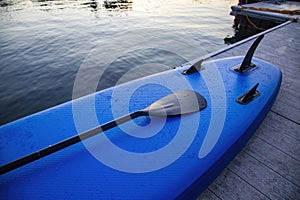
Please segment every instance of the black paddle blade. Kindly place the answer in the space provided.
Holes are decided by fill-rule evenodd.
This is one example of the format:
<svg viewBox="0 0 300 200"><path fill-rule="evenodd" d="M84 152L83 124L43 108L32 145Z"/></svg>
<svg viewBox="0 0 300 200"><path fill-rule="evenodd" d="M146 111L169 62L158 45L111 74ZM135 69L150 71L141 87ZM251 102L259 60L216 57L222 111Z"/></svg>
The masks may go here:
<svg viewBox="0 0 300 200"><path fill-rule="evenodd" d="M174 116L192 113L197 112L207 107L207 102L205 98L198 93L190 90L180 90L167 96L160 99L143 110L146 112L148 112L149 116Z"/></svg>

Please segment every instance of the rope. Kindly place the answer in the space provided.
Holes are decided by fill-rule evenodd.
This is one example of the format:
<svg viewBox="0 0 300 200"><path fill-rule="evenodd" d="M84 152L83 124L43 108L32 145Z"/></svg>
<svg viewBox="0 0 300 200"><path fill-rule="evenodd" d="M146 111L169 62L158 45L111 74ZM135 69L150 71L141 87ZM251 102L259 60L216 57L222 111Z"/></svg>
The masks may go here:
<svg viewBox="0 0 300 200"><path fill-rule="evenodd" d="M261 28L257 26L256 25L255 23L251 21L247 13L244 9L246 8L244 7L242 7L241 10L244 14L247 20L255 29L265 31L263 30L267 30L265 28Z"/></svg>
<svg viewBox="0 0 300 200"><path fill-rule="evenodd" d="M283 14L294 15L300 15L300 10L280 10L265 8L248 7L241 6L241 10L245 16L247 20L255 29L265 31L263 30L267 30L264 28L258 27L255 23L251 21L246 11L245 11L246 9L253 10L261 11L266 12L270 12ZM293 21L297 21L297 18L294 18L290 20ZM246 1L247 3L247 0Z"/></svg>

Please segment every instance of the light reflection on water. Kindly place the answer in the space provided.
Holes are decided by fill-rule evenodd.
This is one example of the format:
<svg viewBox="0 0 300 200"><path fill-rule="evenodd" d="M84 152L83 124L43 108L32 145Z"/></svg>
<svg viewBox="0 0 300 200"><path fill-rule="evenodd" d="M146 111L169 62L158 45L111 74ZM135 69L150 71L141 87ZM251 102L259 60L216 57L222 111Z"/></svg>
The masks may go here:
<svg viewBox="0 0 300 200"><path fill-rule="evenodd" d="M132 3L121 6L106 8L104 1L81 0L61 1L34 0L30 1L18 0L1 0L0 8L0 125L8 122L67 101L71 100L74 81L79 68L83 66L87 68L85 76L92 81L97 78L92 76L99 70L103 70L109 66L97 87L97 90L113 86L123 74L138 65L144 66L145 70L141 70L131 79L181 65L187 60L190 60L219 49L225 46L222 38L233 33L231 27L233 18L229 16L230 6L236 4L235 0L220 1L216 0L132 0ZM83 86L83 94L93 92Z"/></svg>

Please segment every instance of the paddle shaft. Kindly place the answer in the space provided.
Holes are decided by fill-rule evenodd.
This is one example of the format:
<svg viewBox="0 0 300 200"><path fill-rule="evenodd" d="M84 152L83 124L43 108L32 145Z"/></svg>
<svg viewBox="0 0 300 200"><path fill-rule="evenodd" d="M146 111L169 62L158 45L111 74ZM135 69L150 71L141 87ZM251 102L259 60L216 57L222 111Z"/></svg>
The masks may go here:
<svg viewBox="0 0 300 200"><path fill-rule="evenodd" d="M121 117L94 128L87 131L74 136L57 143L53 145L49 145L48 147L41 149L35 152L23 157L6 164L0 167L0 174L3 174L8 172L25 165L41 158L51 154L65 148L96 135L124 123L140 116L145 116L149 114L147 111L137 111Z"/></svg>

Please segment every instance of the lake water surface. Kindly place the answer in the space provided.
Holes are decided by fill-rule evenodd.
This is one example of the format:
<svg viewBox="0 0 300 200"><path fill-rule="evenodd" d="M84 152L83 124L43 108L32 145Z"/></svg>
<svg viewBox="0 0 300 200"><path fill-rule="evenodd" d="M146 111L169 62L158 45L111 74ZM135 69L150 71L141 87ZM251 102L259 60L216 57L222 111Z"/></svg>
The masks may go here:
<svg viewBox="0 0 300 200"><path fill-rule="evenodd" d="M134 0L130 3L109 6L100 0L95 1L87 0L59 0L55 1L39 0L0 0L0 125L59 104L89 93L115 85L121 77L125 81L172 68L180 65L188 61L225 47L223 38L233 34L232 26L233 17L229 15L231 5L237 5L237 0ZM80 94L73 97L73 87L80 68L82 69L80 75L88 83L80 86Z"/></svg>

